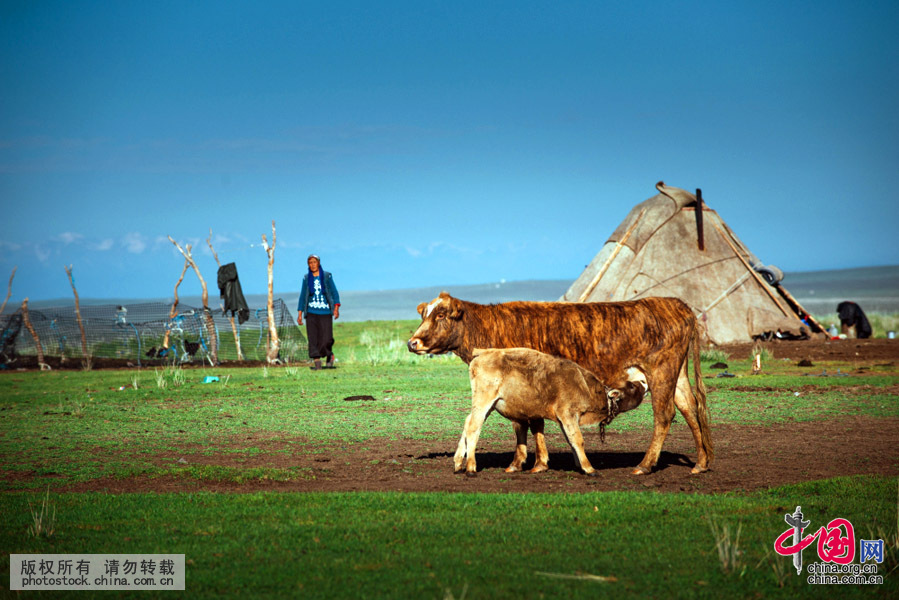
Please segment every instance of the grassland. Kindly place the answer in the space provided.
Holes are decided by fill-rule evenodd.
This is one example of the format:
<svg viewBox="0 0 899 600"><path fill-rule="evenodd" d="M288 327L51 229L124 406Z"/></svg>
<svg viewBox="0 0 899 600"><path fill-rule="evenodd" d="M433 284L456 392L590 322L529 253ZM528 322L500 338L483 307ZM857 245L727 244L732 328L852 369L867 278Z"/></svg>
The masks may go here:
<svg viewBox="0 0 899 600"><path fill-rule="evenodd" d="M788 559L773 554L773 541L786 527L782 516L800 504L816 525L840 516L856 525L856 536L888 541L884 585L828 588L841 597L895 597L899 591L896 478L875 475L832 478L746 493L696 494L628 491L512 494L359 492L343 493L211 492L73 493L65 489L99 480L142 481L223 482L250 490L265 489L266 482L299 481L316 475L295 466L257 466L264 454L333 453L339 447L362 449L384 443L413 444L456 437L470 401L466 370L455 357L421 358L405 352L401 343L416 324L410 321L337 324L339 370L314 373L302 366L250 369L201 368L130 371L0 373L1 541L6 570L10 553L184 553L188 561L187 596L434 598L755 597L775 598L818 597L825 591L795 574ZM773 426L786 422L824 423L848 414L884 421L899 419L899 373L894 365L874 366L850 378L802 376L790 361L767 360L763 376L709 379L715 426ZM234 457L227 465L158 460L189 448L196 455ZM648 430L652 411L640 410L614 424L617 430ZM52 534L32 535L33 514L45 496L54 512L43 517ZM508 440L509 426L497 416L486 422L483 438ZM749 356L729 358L730 372L748 375ZM370 394L378 403L350 403L343 398ZM896 460L895 449L885 448L884 460ZM263 442L277 438L291 441L274 447ZM825 364L832 373L851 365ZM721 559L720 549L731 550L731 561ZM817 559L810 547L805 562Z"/></svg>

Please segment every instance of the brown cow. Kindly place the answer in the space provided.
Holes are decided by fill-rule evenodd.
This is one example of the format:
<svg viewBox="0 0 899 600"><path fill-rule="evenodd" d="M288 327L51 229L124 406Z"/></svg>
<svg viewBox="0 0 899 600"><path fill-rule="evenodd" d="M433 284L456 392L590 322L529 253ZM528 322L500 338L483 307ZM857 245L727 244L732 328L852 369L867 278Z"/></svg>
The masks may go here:
<svg viewBox="0 0 899 600"><path fill-rule="evenodd" d="M612 388L621 388L636 373L645 375L652 398L654 425L652 440L646 454L633 473L646 474L656 465L677 406L692 431L698 454L693 473L706 471L713 456L705 392L699 361L699 337L696 318L686 303L674 298L647 298L634 301L599 303L521 302L484 305L460 300L443 292L432 301L417 306L423 321L408 343L409 350L418 354L456 353L466 364L472 361L474 348L499 348L524 347L571 360L594 374ZM687 373L688 355L691 348L696 385L694 394ZM526 444L526 427L513 422L518 445ZM542 418L530 422L532 432L542 431ZM517 454L508 470L519 470L521 466ZM534 470L544 470L545 466L538 463ZM542 436L537 435L537 444L542 443ZM538 462L541 451L538 445Z"/></svg>
<svg viewBox="0 0 899 600"><path fill-rule="evenodd" d="M489 413L494 409L508 419L519 424L525 432L528 423L536 419L551 419L558 422L584 474L592 475L596 474L586 455L579 425L600 423L604 427L619 413L619 403L630 402L640 403L646 390L645 384L636 385L629 381L627 391L609 389L592 373L569 360L555 357L527 348L474 350L469 372L472 394L472 409L466 421L454 458L454 471L458 473L464 471L471 476L476 474L475 451L481 428ZM547 464L549 455L538 456L538 463ZM516 451L526 452L526 448L518 447Z"/></svg>

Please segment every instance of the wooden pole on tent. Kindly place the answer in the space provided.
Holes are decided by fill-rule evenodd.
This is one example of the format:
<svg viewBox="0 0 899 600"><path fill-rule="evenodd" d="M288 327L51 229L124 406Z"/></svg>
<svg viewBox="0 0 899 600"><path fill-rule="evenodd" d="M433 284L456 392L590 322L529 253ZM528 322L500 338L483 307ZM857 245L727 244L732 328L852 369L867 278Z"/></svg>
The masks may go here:
<svg viewBox="0 0 899 600"><path fill-rule="evenodd" d="M820 333L825 333L823 334L830 336L820 323L809 313L799 303L783 286L778 286L777 290L787 301L789 303L801 311L806 317L809 323L818 329Z"/></svg>
<svg viewBox="0 0 899 600"><path fill-rule="evenodd" d="M64 267L69 279L74 295L76 320L80 330L82 346L82 367L86 370L91 370L92 364L92 358L88 350L86 339L86 334L81 315L80 310L79 298L72 274L72 264Z"/></svg>
<svg viewBox="0 0 899 600"><path fill-rule="evenodd" d="M701 252L705 250L704 240L703 205L702 193L701 189L697 188L696 193L697 202L696 209L697 230L698 240L698 248Z"/></svg>
<svg viewBox="0 0 899 600"><path fill-rule="evenodd" d="M272 363L280 363L279 356L280 342L275 322L273 304L273 273L274 253L276 242L276 235L275 222L273 219L272 224L272 246L268 245L266 235L262 233L262 244L268 256L268 265L267 269L268 281L267 311L269 332L269 344L267 350L267 362Z"/></svg>
<svg viewBox="0 0 899 600"><path fill-rule="evenodd" d="M614 259L627 241L647 210L644 208L616 245L614 249L590 284L586 287L584 292L578 298L577 302L583 302L592 294L599 282L606 272Z"/></svg>
<svg viewBox="0 0 899 600"><path fill-rule="evenodd" d="M51 370L51 368L44 360L44 356L41 341L30 320L28 309L28 298L25 298L22 303L21 308L23 315L23 321L25 325L35 342L36 346L38 363L40 367L40 370Z"/></svg>
<svg viewBox="0 0 899 600"><path fill-rule="evenodd" d="M168 238L185 258L193 269L201 283L202 293L202 301L206 327L209 343L208 350L210 359L213 364L218 364L217 349L217 337L214 323L211 312L208 307L208 292L206 283L199 270L191 254L192 244L185 244L186 252L170 235Z"/></svg>
<svg viewBox="0 0 899 600"><path fill-rule="evenodd" d="M716 223L713 220L712 223L720 235L732 250L745 267L752 275L762 288L776 304L785 316L799 318L794 314L790 313L782 304L769 288L770 287L742 256L736 247Z"/></svg>
<svg viewBox="0 0 899 600"><path fill-rule="evenodd" d="M179 303L178 293L178 289L183 280L184 277L189 266L189 261L185 258L184 266L180 276L174 287L174 299L169 315L169 323L173 320L177 314L177 307ZM167 326L163 342L163 349L168 349L169 347L171 331Z"/></svg>
<svg viewBox="0 0 899 600"><path fill-rule="evenodd" d="M240 338L238 329L235 323L233 312L228 316L233 333L236 350L237 358L240 362L244 360L240 344ZM211 242L212 236L212 230L210 227L209 236L207 239L207 243L218 266L221 268L221 264Z"/></svg>
<svg viewBox="0 0 899 600"><path fill-rule="evenodd" d="M0 307L0 315L2 315L4 309L8 301L11 296L11 285L17 269L17 266L13 268L13 269L9 279L8 286L8 291L5 299L3 303Z"/></svg>

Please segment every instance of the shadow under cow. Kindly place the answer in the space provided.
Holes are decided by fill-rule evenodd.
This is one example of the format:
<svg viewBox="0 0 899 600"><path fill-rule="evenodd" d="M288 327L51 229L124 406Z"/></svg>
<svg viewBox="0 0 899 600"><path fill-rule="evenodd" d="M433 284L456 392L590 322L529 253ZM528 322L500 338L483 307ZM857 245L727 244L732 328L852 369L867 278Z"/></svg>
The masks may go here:
<svg viewBox="0 0 899 600"><path fill-rule="evenodd" d="M645 453L629 452L588 452L587 456L593 467L599 472L620 469L633 469L643 458ZM476 454L478 472L495 469L505 469L512 461L514 452L499 452L483 451ZM549 470L581 473L580 469L570 451L551 452L549 454ZM662 451L653 472L663 471L671 466L692 468L694 461L684 454ZM451 469L454 452L432 452L415 457L419 460L447 459L447 467ZM530 453L524 467L524 472L533 467L536 456Z"/></svg>

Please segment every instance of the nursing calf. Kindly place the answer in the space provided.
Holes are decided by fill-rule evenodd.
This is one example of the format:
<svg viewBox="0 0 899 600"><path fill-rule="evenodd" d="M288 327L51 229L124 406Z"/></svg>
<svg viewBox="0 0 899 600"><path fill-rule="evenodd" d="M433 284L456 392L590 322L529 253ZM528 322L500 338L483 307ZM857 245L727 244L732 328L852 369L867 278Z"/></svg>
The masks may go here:
<svg viewBox="0 0 899 600"><path fill-rule="evenodd" d="M475 450L481 427L492 409L520 426L515 430L524 432L524 438L519 437L513 462L506 472L519 470L526 457L526 433L529 422L537 439L537 459L533 471L547 470L548 453L542 439L542 420L549 419L558 422L574 454L576 461L585 474L594 475L595 471L586 456L580 425L609 423L619 411L640 403L646 390L645 381L640 384L628 383L624 390L609 389L593 374L570 360L558 358L527 348L475 350L469 368L472 397L472 410L466 421L454 458L454 471L458 473L464 469L467 475L476 475ZM532 427L539 422L539 428Z"/></svg>

